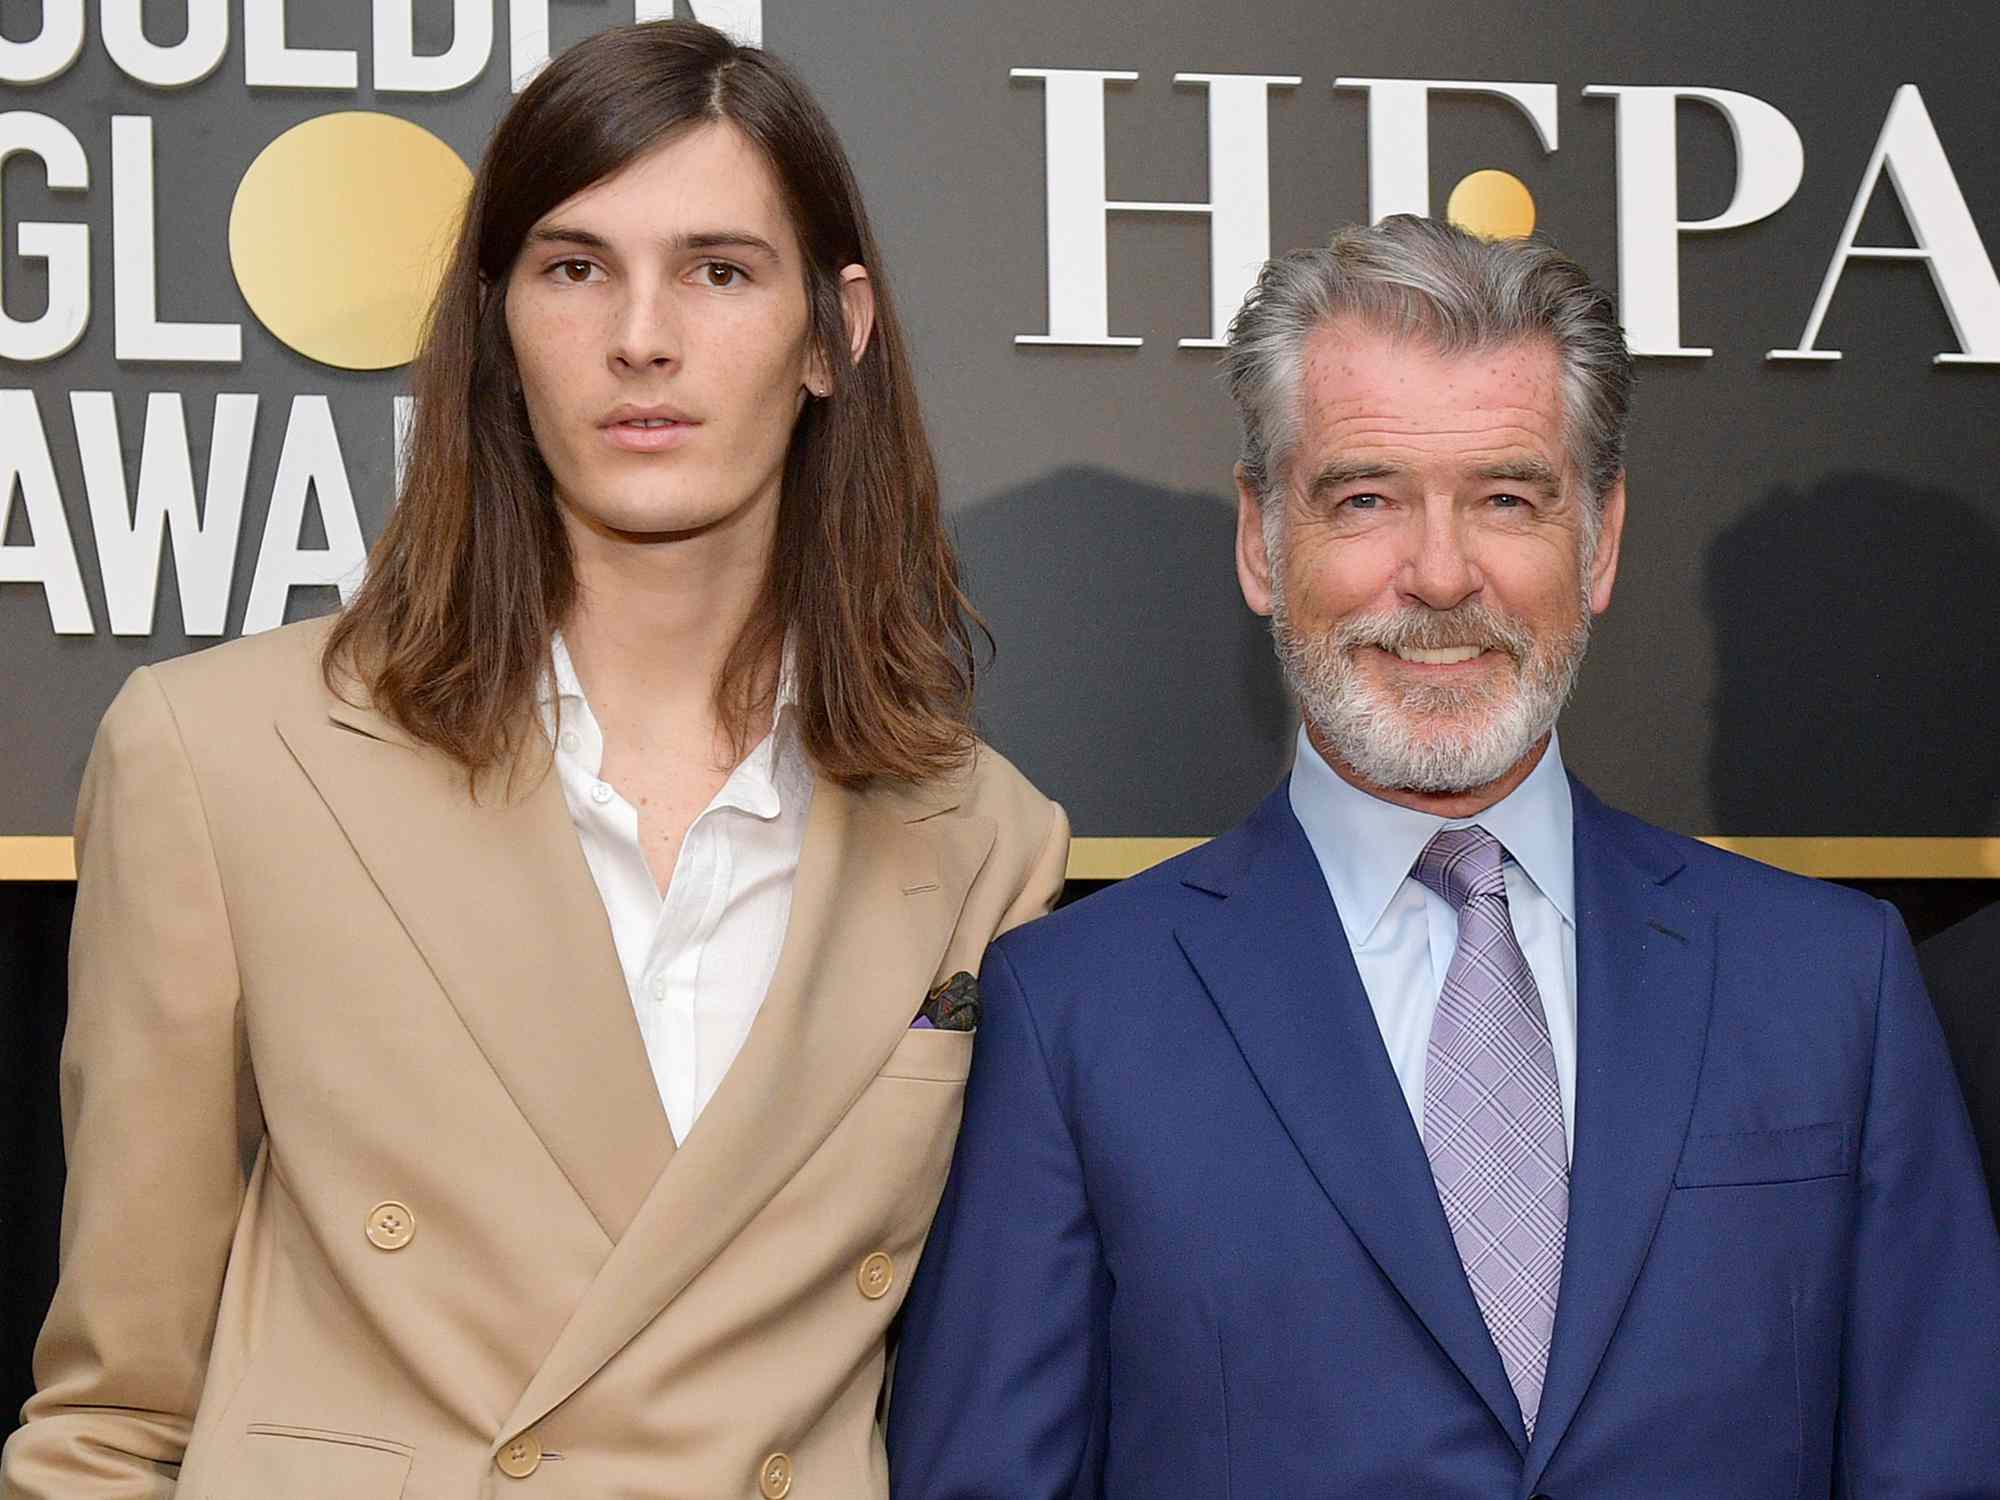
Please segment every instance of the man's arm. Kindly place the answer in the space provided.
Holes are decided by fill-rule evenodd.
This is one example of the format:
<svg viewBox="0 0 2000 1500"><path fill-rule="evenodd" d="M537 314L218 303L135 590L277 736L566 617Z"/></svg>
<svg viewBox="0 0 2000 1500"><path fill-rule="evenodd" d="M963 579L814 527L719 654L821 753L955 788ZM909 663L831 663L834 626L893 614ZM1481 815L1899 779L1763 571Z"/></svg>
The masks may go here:
<svg viewBox="0 0 2000 1500"><path fill-rule="evenodd" d="M1918 947L1918 957L1964 1091L1977 1144L1984 1160L1990 1197L2000 1216L2000 902L1987 907Z"/></svg>
<svg viewBox="0 0 2000 1500"><path fill-rule="evenodd" d="M2000 1245L1950 1061L1900 919L1885 904L1873 1065L1860 1143L1851 1290L1843 1352L1837 1493L1849 1500L1959 1500L2000 1496Z"/></svg>
<svg viewBox="0 0 2000 1500"><path fill-rule="evenodd" d="M1106 1324L1110 1285L1074 1139L1061 1107L1029 1005L1003 947L990 950L980 975L984 1009L951 1176L905 1308L888 1433L892 1493L900 1500L1094 1500L1101 1488Z"/></svg>
<svg viewBox="0 0 2000 1500"><path fill-rule="evenodd" d="M61 1064L67 1170L58 1288L35 1352L36 1391L5 1450L0 1493L15 1500L170 1500L201 1392L225 1268L245 1188L244 1156L262 1129L249 1093L238 1018L238 980L227 914L201 799L168 702L150 671L136 672L107 714L87 769L78 820L79 887L70 958L70 1008Z"/></svg>

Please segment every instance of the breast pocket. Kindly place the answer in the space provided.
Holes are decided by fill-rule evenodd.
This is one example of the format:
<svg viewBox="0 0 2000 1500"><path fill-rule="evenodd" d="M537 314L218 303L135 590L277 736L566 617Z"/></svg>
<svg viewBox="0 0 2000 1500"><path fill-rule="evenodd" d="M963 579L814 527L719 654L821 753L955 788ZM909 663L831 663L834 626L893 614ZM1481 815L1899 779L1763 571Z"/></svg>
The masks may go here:
<svg viewBox="0 0 2000 1500"><path fill-rule="evenodd" d="M1688 1138L1675 1175L1675 1187L1747 1186L1805 1181L1847 1175L1851 1170L1850 1132L1844 1123L1835 1121L1777 1130L1700 1134Z"/></svg>
<svg viewBox="0 0 2000 1500"><path fill-rule="evenodd" d="M913 1028L901 1038L880 1072L879 1077L962 1084L968 1076L976 1032Z"/></svg>
<svg viewBox="0 0 2000 1500"><path fill-rule="evenodd" d="M332 1430L253 1422L246 1429L238 1460L217 1500L365 1500L400 1500L411 1465L412 1448L390 1440Z"/></svg>

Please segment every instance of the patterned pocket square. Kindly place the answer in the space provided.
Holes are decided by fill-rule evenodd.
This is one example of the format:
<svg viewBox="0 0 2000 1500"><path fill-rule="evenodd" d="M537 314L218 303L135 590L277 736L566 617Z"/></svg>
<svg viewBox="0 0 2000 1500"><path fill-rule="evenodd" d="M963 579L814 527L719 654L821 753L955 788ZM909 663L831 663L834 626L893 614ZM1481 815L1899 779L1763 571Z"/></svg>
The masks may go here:
<svg viewBox="0 0 2000 1500"><path fill-rule="evenodd" d="M976 1030L981 1017L982 1009L975 975L961 970L930 991L912 1025L912 1029L924 1028L968 1032Z"/></svg>

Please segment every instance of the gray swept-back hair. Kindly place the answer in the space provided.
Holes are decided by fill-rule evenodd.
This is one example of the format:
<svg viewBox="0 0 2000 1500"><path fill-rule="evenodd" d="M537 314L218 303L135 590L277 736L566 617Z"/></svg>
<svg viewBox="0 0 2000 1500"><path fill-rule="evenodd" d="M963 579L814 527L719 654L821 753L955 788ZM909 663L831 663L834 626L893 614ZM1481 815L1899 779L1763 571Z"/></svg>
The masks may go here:
<svg viewBox="0 0 2000 1500"><path fill-rule="evenodd" d="M1442 221L1397 214L1372 227L1350 226L1335 233L1325 247L1296 250L1267 262L1231 326L1225 375L1243 427L1240 461L1251 492L1266 502L1287 470L1303 416L1300 387L1307 339L1328 324L1349 318L1394 337L1414 339L1446 355L1476 352L1524 340L1547 340L1559 354L1564 399L1563 428L1571 468L1600 504L1623 471L1633 366L1610 296L1594 285L1580 266L1540 238L1488 241Z"/></svg>

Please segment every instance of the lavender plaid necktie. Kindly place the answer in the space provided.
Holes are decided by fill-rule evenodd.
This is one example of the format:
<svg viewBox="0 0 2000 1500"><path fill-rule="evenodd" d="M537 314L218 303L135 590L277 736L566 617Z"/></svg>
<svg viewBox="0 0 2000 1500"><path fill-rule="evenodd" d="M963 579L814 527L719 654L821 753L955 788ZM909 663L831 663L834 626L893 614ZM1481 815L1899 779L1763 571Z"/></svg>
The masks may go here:
<svg viewBox="0 0 2000 1500"><path fill-rule="evenodd" d="M1568 1155L1554 1058L1538 988L1512 929L1502 871L1504 851L1492 834L1476 826L1439 831L1419 857L1413 875L1459 912L1458 942L1441 993L1427 1049L1422 1136L1440 1198L1475 1298L1502 1358L1531 1439L1546 1373L1564 1250L1568 1204Z"/></svg>

